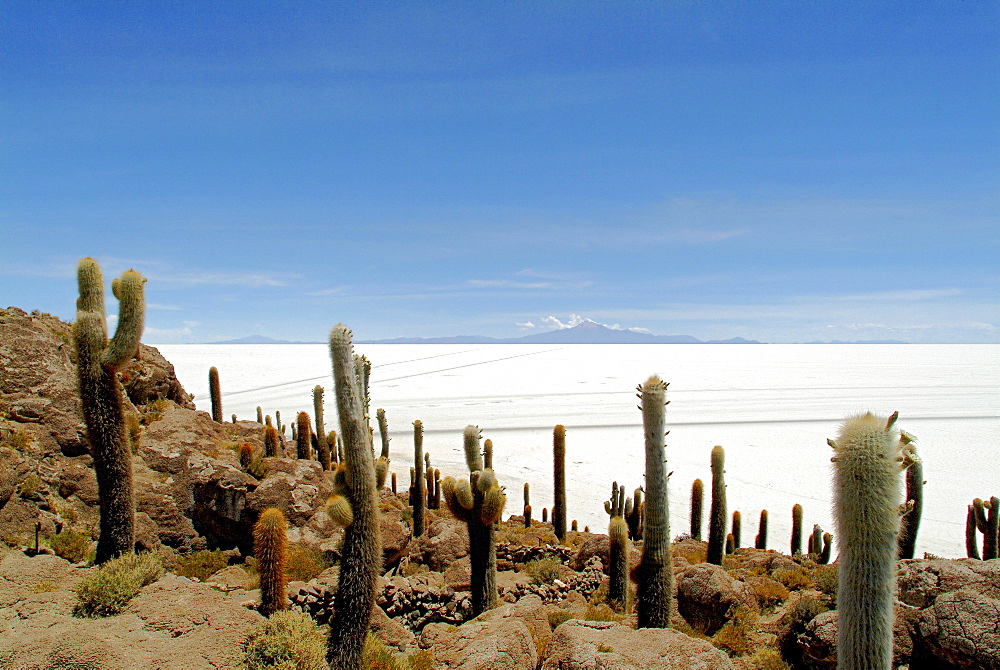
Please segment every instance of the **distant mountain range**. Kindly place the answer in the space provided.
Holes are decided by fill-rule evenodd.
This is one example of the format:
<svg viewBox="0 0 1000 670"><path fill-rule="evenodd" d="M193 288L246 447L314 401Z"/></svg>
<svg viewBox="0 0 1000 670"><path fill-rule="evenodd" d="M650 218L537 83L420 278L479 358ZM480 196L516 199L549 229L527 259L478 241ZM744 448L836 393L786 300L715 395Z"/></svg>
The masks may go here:
<svg viewBox="0 0 1000 670"><path fill-rule="evenodd" d="M575 326L513 338L497 338L482 336L455 336L430 338L408 337L374 340L359 340L357 344L761 344L761 342L738 337L722 340L712 340L704 341L689 335L656 335L628 330L613 329L592 321L585 321ZM326 344L321 342L279 340L259 335L253 335L243 338L214 342L209 344ZM805 344L906 344L898 340L870 340L848 341L834 340L830 341L813 341Z"/></svg>
<svg viewBox="0 0 1000 670"><path fill-rule="evenodd" d="M627 330L612 329L592 321L585 321L573 327L539 333L513 338L496 338L481 336L461 336L430 338L400 338L377 340L361 340L358 344L658 344L760 344L760 342L737 337L725 340L717 340L703 341L688 335L662 336Z"/></svg>

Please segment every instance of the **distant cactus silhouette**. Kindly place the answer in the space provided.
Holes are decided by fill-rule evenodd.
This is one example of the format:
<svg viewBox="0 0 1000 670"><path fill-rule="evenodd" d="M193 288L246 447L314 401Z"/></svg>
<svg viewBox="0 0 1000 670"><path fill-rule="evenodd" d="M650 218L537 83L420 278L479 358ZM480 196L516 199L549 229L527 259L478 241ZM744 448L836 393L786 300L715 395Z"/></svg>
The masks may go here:
<svg viewBox="0 0 1000 670"><path fill-rule="evenodd" d="M977 523L975 509L973 505L969 505L968 508L966 524L966 542L967 556L981 561L981 557L978 546Z"/></svg>
<svg viewBox="0 0 1000 670"><path fill-rule="evenodd" d="M839 537L840 557L837 598L838 624L838 668L845 670L888 670L892 667L893 621L893 604L900 508L900 463L904 457L893 427L898 415L894 413L888 420L868 414L850 417L844 424L836 440L830 442L834 449L834 516Z"/></svg>
<svg viewBox="0 0 1000 670"><path fill-rule="evenodd" d="M741 541L742 519L741 513L738 511L733 511L732 518L731 533L734 539L734 548L741 548Z"/></svg>
<svg viewBox="0 0 1000 670"><path fill-rule="evenodd" d="M989 502L989 513L984 534L983 555L983 560L997 559L1000 555L1000 535L997 534L1000 529L1000 498L992 497Z"/></svg>
<svg viewBox="0 0 1000 670"><path fill-rule="evenodd" d="M727 504L724 474L725 452L722 446L716 446L712 449L711 458L712 482L711 503L709 525L709 536L706 562L721 565L726 540Z"/></svg>
<svg viewBox="0 0 1000 670"><path fill-rule="evenodd" d="M833 536L829 533L824 533L822 537L822 547L818 563L824 565L830 562L832 551L832 544Z"/></svg>
<svg viewBox="0 0 1000 670"><path fill-rule="evenodd" d="M645 465L646 497L644 509L643 545L642 556L637 571L638 590L637 609L637 628L667 628L669 624L673 585L668 500L668 478L665 462L665 413L667 384L654 375L638 388L643 419L645 450Z"/></svg>
<svg viewBox="0 0 1000 670"><path fill-rule="evenodd" d="M214 422L223 423L223 414L220 385L219 374L218 370L215 366L209 368L209 385L211 405L211 413Z"/></svg>
<svg viewBox="0 0 1000 670"><path fill-rule="evenodd" d="M288 609L287 584L286 570L287 566L287 521L281 510L276 508L268 508L261 513L253 529L254 543L254 554L257 559L260 578L261 603L258 610L263 616L268 617L275 612Z"/></svg>
<svg viewBox="0 0 1000 670"><path fill-rule="evenodd" d="M767 542L768 522L768 511L765 509L760 512L759 528L755 540L755 548L763 550L766 549Z"/></svg>
<svg viewBox="0 0 1000 670"><path fill-rule="evenodd" d="M803 509L800 504L794 504L792 510L791 555L802 554L802 537Z"/></svg>
<svg viewBox="0 0 1000 670"><path fill-rule="evenodd" d="M564 426L556 425L553 431L554 485L554 501L552 511L553 532L560 541L564 539L566 532L566 520L567 516L566 501L565 464L566 453L565 430Z"/></svg>
<svg viewBox="0 0 1000 670"><path fill-rule="evenodd" d="M315 432L319 445L326 445L326 438L324 418L324 388L317 384L313 389L313 404L314 410Z"/></svg>
<svg viewBox="0 0 1000 670"><path fill-rule="evenodd" d="M133 491L132 454L125 424L125 401L116 372L137 353L144 326L144 277L130 269L112 282L112 292L119 302L118 320L114 337L108 341L104 299L104 284L99 264L93 258L84 258L79 262L77 270L79 293L76 318L72 331L77 357L77 368L82 407L97 481L100 515L100 531L95 560L97 564L134 550L135 540L134 522L135 506Z"/></svg>
<svg viewBox="0 0 1000 670"><path fill-rule="evenodd" d="M424 532L424 521L426 502L425 479L423 475L424 460L423 455L423 426L421 420L415 420L413 424L414 446L414 461L415 465L413 483L415 489L412 499L413 537L421 537Z"/></svg>
<svg viewBox="0 0 1000 670"><path fill-rule="evenodd" d="M628 612L628 553L629 549L627 525L623 519L625 512L624 487L619 488L617 482L613 482L610 500L604 503L605 509L609 515L609 571L610 579L607 600L612 609L618 612Z"/></svg>
<svg viewBox="0 0 1000 670"><path fill-rule="evenodd" d="M385 411L382 409L377 409L377 421L379 429L381 442L381 455L375 462L376 484L377 489L383 489L389 470L390 461L389 454L389 445L390 439Z"/></svg>
<svg viewBox="0 0 1000 670"><path fill-rule="evenodd" d="M701 540L702 538L703 490L703 483L701 479L695 479L692 485L691 500L690 534L693 539Z"/></svg>
<svg viewBox="0 0 1000 670"><path fill-rule="evenodd" d="M258 405L256 408L256 422L260 424L263 424L263 417L262 408Z"/></svg>
<svg viewBox="0 0 1000 670"><path fill-rule="evenodd" d="M523 510L523 519L525 528L529 528L531 525L531 515L532 509L530 503L530 496L529 483L525 482L523 486L524 505Z"/></svg>

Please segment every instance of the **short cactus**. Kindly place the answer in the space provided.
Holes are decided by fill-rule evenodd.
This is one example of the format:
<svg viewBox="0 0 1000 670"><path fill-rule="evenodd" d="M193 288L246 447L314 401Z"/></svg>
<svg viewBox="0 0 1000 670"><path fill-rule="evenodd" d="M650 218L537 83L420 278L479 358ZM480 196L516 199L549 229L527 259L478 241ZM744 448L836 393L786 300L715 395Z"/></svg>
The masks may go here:
<svg viewBox="0 0 1000 670"><path fill-rule="evenodd" d="M740 511L733 511L732 518L731 533L734 539L734 548L741 548L741 541L742 537L741 533L742 527L742 517Z"/></svg>
<svg viewBox="0 0 1000 670"><path fill-rule="evenodd" d="M485 468L479 446L480 432L477 426L466 426L463 437L466 460L470 473L469 480L455 480L449 477L442 482L442 489L445 500L452 513L467 524L470 546L472 611L476 616L496 605L498 597L496 582L496 549L494 539L494 524L500 520L506 502L506 498L492 470Z"/></svg>
<svg viewBox="0 0 1000 670"><path fill-rule="evenodd" d="M311 441L311 436L312 432L311 428L309 414L300 411L297 415L297 419L295 429L296 452L298 460L310 459Z"/></svg>
<svg viewBox="0 0 1000 670"><path fill-rule="evenodd" d="M802 537L803 509L800 504L794 504L792 510L791 554L792 556L802 554Z"/></svg>
<svg viewBox="0 0 1000 670"><path fill-rule="evenodd" d="M834 515L839 539L840 559L837 600L838 622L838 667L842 670L888 670L892 667L893 619L893 601L900 508L900 463L904 457L893 427L898 415L894 413L888 420L868 414L850 417L842 427L838 438L830 443L834 450Z"/></svg>
<svg viewBox="0 0 1000 670"><path fill-rule="evenodd" d="M712 484L708 547L706 562L721 565L726 537L727 508L726 489L724 474L725 453L723 447L717 445L712 449L711 458Z"/></svg>
<svg viewBox="0 0 1000 670"><path fill-rule="evenodd" d="M259 405L256 408L256 422L259 424L263 424L263 414L262 409Z"/></svg>
<svg viewBox="0 0 1000 670"><path fill-rule="evenodd" d="M82 407L97 481L100 515L100 531L95 560L97 564L134 550L135 540L134 522L135 506L133 491L132 455L125 423L125 399L116 372L137 353L144 326L144 277L130 269L112 282L112 292L119 302L119 314L115 334L109 342L104 304L104 284L99 264L93 258L84 258L78 265L77 273L80 296L77 300L77 312L72 334L77 356L77 368Z"/></svg>
<svg viewBox="0 0 1000 670"><path fill-rule="evenodd" d="M763 550L766 549L767 542L768 522L768 511L765 509L760 512L758 532L755 538L755 548Z"/></svg>
<svg viewBox="0 0 1000 670"><path fill-rule="evenodd" d="M211 405L211 413L214 422L223 423L223 414L220 385L219 374L218 370L215 366L209 368L209 386Z"/></svg>
<svg viewBox="0 0 1000 670"><path fill-rule="evenodd" d="M645 441L645 485L646 497L644 511L642 556L637 571L639 596L637 602L637 628L668 628L672 598L673 572L671 556L668 498L668 477L665 464L665 414L667 384L654 375L639 387Z"/></svg>
<svg viewBox="0 0 1000 670"><path fill-rule="evenodd" d="M531 512L529 483L525 482L523 488L524 503L523 512L523 519L525 528L531 528Z"/></svg>
<svg viewBox="0 0 1000 670"><path fill-rule="evenodd" d="M254 545L254 554L257 559L260 578L261 603L258 610L263 616L268 617L275 612L289 609L286 572L287 562L287 521L281 510L276 508L268 508L261 513L253 529Z"/></svg>
<svg viewBox="0 0 1000 670"><path fill-rule="evenodd" d="M561 425L556 425L553 431L554 489L554 501L552 511L552 521L554 533L561 543L566 533L566 520L567 516L566 503L565 472L566 445L565 440L565 428Z"/></svg>
<svg viewBox="0 0 1000 670"><path fill-rule="evenodd" d="M704 487L701 479L695 479L692 485L691 500L690 535L694 540L702 540L702 525L703 505Z"/></svg>
<svg viewBox="0 0 1000 670"><path fill-rule="evenodd" d="M270 425L265 425L264 430L264 435L263 439L265 450L265 456L270 457L275 457L279 456L280 438L277 429Z"/></svg>

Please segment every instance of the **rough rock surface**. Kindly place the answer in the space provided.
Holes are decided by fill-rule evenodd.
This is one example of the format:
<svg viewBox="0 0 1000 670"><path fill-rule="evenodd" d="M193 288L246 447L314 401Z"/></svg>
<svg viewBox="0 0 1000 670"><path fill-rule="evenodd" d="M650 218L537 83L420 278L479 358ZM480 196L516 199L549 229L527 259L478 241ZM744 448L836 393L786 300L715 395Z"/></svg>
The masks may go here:
<svg viewBox="0 0 1000 670"><path fill-rule="evenodd" d="M548 645L543 670L727 670L735 667L727 655L704 640L696 639L670 629L634 629L617 623L570 620L560 625L553 633Z"/></svg>
<svg viewBox="0 0 1000 670"><path fill-rule="evenodd" d="M739 607L744 607L754 613L759 613L759 603L745 583L735 579L719 566L705 563L683 568L676 573L678 611L694 629L711 636L720 629Z"/></svg>
<svg viewBox="0 0 1000 670"><path fill-rule="evenodd" d="M960 590L939 595L932 606L924 611L918 624L925 643L938 661L960 668L979 668L993 670L1000 669L1000 600L969 590Z"/></svg>
<svg viewBox="0 0 1000 670"><path fill-rule="evenodd" d="M501 618L496 620L469 622L438 638L431 649L440 668L471 670L521 670L537 667L538 654L529 629L524 622L516 618Z"/></svg>

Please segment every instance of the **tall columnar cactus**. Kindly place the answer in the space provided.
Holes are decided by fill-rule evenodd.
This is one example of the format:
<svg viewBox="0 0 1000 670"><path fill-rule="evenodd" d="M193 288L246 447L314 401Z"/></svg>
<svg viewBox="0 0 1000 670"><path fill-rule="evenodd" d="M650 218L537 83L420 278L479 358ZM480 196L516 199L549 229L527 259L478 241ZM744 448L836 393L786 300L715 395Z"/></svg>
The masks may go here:
<svg viewBox="0 0 1000 670"><path fill-rule="evenodd" d="M726 487L724 477L725 452L722 446L714 446L711 455L712 487L709 526L709 538L706 562L721 565L726 538L727 508Z"/></svg>
<svg viewBox="0 0 1000 670"><path fill-rule="evenodd" d="M116 372L137 353L144 326L144 277L130 269L112 282L112 292L119 302L119 314L115 333L112 339L108 340L104 301L104 283L99 265L93 258L85 258L79 262L77 273L80 296L77 301L77 317L72 330L77 356L78 376L82 407L97 481L100 513L100 533L94 563L102 563L116 556L133 551L135 542L134 522L135 506L133 491L132 458L125 422L125 402Z"/></svg>
<svg viewBox="0 0 1000 670"><path fill-rule="evenodd" d="M329 341L344 457L337 476L338 491L326 504L331 518L347 521L341 554L339 583L335 599L335 611L328 640L327 660L333 670L353 670L361 666L361 656L375 600L377 579L382 566L381 540L371 432L366 423L362 401L362 390L355 372L351 331L341 323L331 330Z"/></svg>
<svg viewBox="0 0 1000 670"><path fill-rule="evenodd" d="M313 402L315 429L317 439L320 444L324 444L326 439L324 417L324 389L321 385L316 385L313 390Z"/></svg>
<svg viewBox="0 0 1000 670"><path fill-rule="evenodd" d="M911 462L905 473L906 489L906 499L908 504L912 501L910 508L902 517L899 537L898 558L903 559L910 559L914 557L916 540L922 515L923 499L922 495L924 482L922 462L917 456L912 436L901 432L900 440L906 443L905 449L909 451Z"/></svg>
<svg viewBox="0 0 1000 670"><path fill-rule="evenodd" d="M645 500L642 556L637 574L638 578L637 624L639 628L665 628L669 626L669 615L671 607L673 573L671 555L665 446L665 413L667 384L654 375L639 387L645 440Z"/></svg>
<svg viewBox="0 0 1000 670"><path fill-rule="evenodd" d="M554 487L554 500L552 510L552 522L554 534L561 542L564 538L566 533L566 520L567 516L566 503L565 472L566 445L565 440L565 428L561 425L556 425L553 431Z"/></svg>
<svg viewBox="0 0 1000 670"><path fill-rule="evenodd" d="M280 439L276 428L270 425L266 425L264 428L264 437L263 437L265 452L265 456L270 457L276 457L280 455L279 453Z"/></svg>
<svg viewBox="0 0 1000 670"><path fill-rule="evenodd" d="M802 537L803 509L800 504L794 504L792 510L792 520L791 543L790 549L792 556L802 554Z"/></svg>
<svg viewBox="0 0 1000 670"><path fill-rule="evenodd" d="M642 516L644 506L642 488L636 488L633 495L632 504L630 508L626 510L625 519L628 529L630 539L637 541L642 539Z"/></svg>
<svg viewBox="0 0 1000 670"><path fill-rule="evenodd" d="M981 558L978 546L977 527L977 523L975 509L973 505L969 505L968 508L966 524L966 541L967 557L980 560Z"/></svg>
<svg viewBox="0 0 1000 670"><path fill-rule="evenodd" d="M470 425L464 431L464 450L471 477L456 481L449 477L442 482L442 489L447 504L452 513L467 524L470 547L472 609L475 616L495 606L498 597L496 583L496 551L494 539L494 524L501 518L506 499L493 471L485 468L479 446L480 432L478 427Z"/></svg>
<svg viewBox="0 0 1000 670"><path fill-rule="evenodd" d="M258 561L260 580L261 603L258 610L263 616L268 617L275 612L289 609L286 572L287 562L287 520L279 508L268 508L261 513L253 529L254 553Z"/></svg>
<svg viewBox="0 0 1000 670"><path fill-rule="evenodd" d="M214 422L223 423L223 414L219 374L218 369L212 365L209 370L209 387L211 403L211 413Z"/></svg>
<svg viewBox="0 0 1000 670"><path fill-rule="evenodd" d="M768 522L768 511L765 509L760 512L759 525L758 532L755 539L755 548L763 550L766 549L767 542Z"/></svg>
<svg viewBox="0 0 1000 670"><path fill-rule="evenodd" d="M428 506L432 509L440 509L441 493L441 480L440 471L438 468L434 468L434 478L433 493L431 497L430 503Z"/></svg>
<svg viewBox="0 0 1000 670"><path fill-rule="evenodd" d="M731 533L734 539L734 548L740 548L742 536L741 534L742 526L742 518L741 514L738 510L733 512L732 517Z"/></svg>
<svg viewBox="0 0 1000 670"><path fill-rule="evenodd" d="M992 497L989 502L989 513L984 533L983 552L983 560L988 560L1000 558L1000 534L997 533L1000 531L1000 498Z"/></svg>
<svg viewBox="0 0 1000 670"><path fill-rule="evenodd" d="M310 459L311 439L312 432L311 428L309 415L304 412L297 413L296 432L296 450L298 459Z"/></svg>
<svg viewBox="0 0 1000 670"><path fill-rule="evenodd" d="M691 500L690 535L694 540L702 540L702 524L703 506L704 486L701 479L695 479L692 485Z"/></svg>
<svg viewBox="0 0 1000 670"><path fill-rule="evenodd" d="M610 551L608 603L616 612L624 612L628 610L628 532L627 525L624 519L625 511L624 487L619 488L617 482L613 482L610 501L605 501L605 509L610 517L608 534Z"/></svg>
<svg viewBox="0 0 1000 670"><path fill-rule="evenodd" d="M414 491L412 499L413 537L423 536L424 528L426 500L425 479L423 475L424 460L423 455L423 428L421 420L415 420L413 424L414 434L414 461L415 465L414 476Z"/></svg>
<svg viewBox="0 0 1000 670"><path fill-rule="evenodd" d="M902 446L893 427L898 415L894 414L887 420L869 413L849 418L842 427L838 438L830 443L834 450L834 516L839 537L840 561L838 577L837 609L839 614L838 633L838 668L842 670L889 670L892 666L892 650L893 598L900 510L900 463L903 459Z"/></svg>
<svg viewBox="0 0 1000 670"><path fill-rule="evenodd" d="M375 460L376 485L378 489L382 489L388 476L390 460L389 455L389 446L390 440L386 416L384 409L377 409L377 421L379 429L381 444L381 452L379 458ZM370 370L370 362L368 365Z"/></svg>
<svg viewBox="0 0 1000 670"><path fill-rule="evenodd" d="M531 515L532 509L530 503L530 492L529 483L525 482L523 488L524 505L523 510L523 519L525 528L530 528L531 524Z"/></svg>

